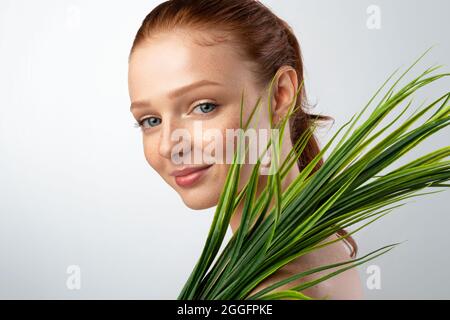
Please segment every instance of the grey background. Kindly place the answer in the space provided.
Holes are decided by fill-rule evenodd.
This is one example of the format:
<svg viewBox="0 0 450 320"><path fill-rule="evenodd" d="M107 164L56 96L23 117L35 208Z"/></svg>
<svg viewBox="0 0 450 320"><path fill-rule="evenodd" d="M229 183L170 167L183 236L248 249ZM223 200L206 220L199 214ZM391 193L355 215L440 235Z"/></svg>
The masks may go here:
<svg viewBox="0 0 450 320"><path fill-rule="evenodd" d="M0 298L62 299L157 298L175 298L200 254L215 208L198 212L187 209L178 197L144 161L139 129L133 128L127 89L127 57L133 37L144 16L160 1L43 1L1 0L0 8ZM450 1L444 0L422 1L400 0L390 1L340 0L316 1L262 1L293 26L302 46L305 61L308 93L312 101L318 103L315 111L330 115L336 119L335 126L320 136L324 143L335 130L364 105L371 95L394 69L407 66L431 45L438 44L417 68L414 74L435 63L448 64L450 51L448 38ZM356 236L361 254L393 242L408 240L393 251L373 262L380 267L382 288L377 290L364 289L368 299L450 298L450 276L448 191L418 199L377 222ZM407 156L408 160L448 143L448 130L436 136ZM372 3L381 7L381 30L368 30L366 8ZM66 268L70 265L79 265L81 269L81 290L68 290ZM435 98L449 88L447 79L416 99L420 103L424 97ZM365 264L359 269L364 284L367 276Z"/></svg>

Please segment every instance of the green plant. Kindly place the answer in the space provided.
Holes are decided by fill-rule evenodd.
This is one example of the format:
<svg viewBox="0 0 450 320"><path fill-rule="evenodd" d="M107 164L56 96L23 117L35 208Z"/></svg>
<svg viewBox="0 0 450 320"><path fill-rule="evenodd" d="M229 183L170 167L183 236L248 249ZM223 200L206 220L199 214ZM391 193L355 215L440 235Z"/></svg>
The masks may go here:
<svg viewBox="0 0 450 320"><path fill-rule="evenodd" d="M255 164L251 177L242 190L238 192L241 162L236 160L243 154L239 144L227 177L202 254L178 298L183 299L309 299L301 291L318 283L388 252L397 244L389 245L356 259L337 264L324 266L303 272L279 282L251 295L251 291L263 280L291 261L309 252L347 237L403 205L402 201L416 196L443 191L417 192L432 187L447 187L450 174L450 145L438 149L404 165L381 174L381 172L421 142L449 125L449 91L428 105L419 107L407 119L399 121L412 104L412 98L387 125L380 126L382 120L399 108L417 90L450 75L446 73L433 74L440 66L430 68L396 91L396 86L429 50L426 51L392 85L364 121L360 120L397 72L393 73L377 91L364 108L337 132L319 153L285 190L281 190L281 183L312 135L314 128L308 131L297 141L285 161L278 168L279 156L279 147L282 143L282 132L278 141L269 141L269 145L275 145L275 174L269 176L264 190L256 198L256 188L259 176L260 161ZM232 214L242 200L244 205L240 226L223 250L219 253ZM289 290L275 291L279 287L311 274L337 267L339 269L315 280L293 286ZM349 234L334 241L322 242L339 230L361 222L365 222ZM287 121L294 111L295 100L286 117L276 126L270 126L283 132ZM328 149L332 151L320 169L312 174L313 170ZM246 125L242 123L243 97L241 103L241 127L246 130L260 102L256 104ZM275 201L274 207L270 208L271 200Z"/></svg>

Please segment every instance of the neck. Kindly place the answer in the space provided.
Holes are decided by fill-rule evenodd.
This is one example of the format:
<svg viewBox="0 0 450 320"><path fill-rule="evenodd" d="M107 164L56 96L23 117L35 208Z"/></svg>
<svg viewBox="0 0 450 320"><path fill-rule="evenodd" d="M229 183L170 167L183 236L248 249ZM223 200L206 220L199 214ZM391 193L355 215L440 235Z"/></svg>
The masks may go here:
<svg viewBox="0 0 450 320"><path fill-rule="evenodd" d="M245 196L239 204L230 220L230 226L233 233L235 233L239 227L242 217L244 206ZM297 177L300 172L296 163L295 163L289 171L286 176L282 182L282 191L286 190L286 189L293 181ZM256 193L256 200L263 190L266 184L267 180L267 176L261 176L258 185ZM273 198L270 203L269 208L267 212L269 213L275 204L275 198Z"/></svg>

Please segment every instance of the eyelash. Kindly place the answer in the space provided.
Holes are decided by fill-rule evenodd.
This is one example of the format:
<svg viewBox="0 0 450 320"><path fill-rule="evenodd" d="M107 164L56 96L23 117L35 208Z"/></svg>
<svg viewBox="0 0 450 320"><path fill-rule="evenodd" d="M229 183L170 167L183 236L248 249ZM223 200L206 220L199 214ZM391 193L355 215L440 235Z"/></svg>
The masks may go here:
<svg viewBox="0 0 450 320"><path fill-rule="evenodd" d="M193 110L194 110L199 107L205 105L210 105L214 106L214 109L212 111L204 113L202 114L207 114L213 112L218 106L217 104L210 102L204 102L195 106ZM144 129L143 126L145 121L147 121L150 119L155 118L157 117L148 117L143 119L138 122L137 121L134 125L135 128L140 128Z"/></svg>

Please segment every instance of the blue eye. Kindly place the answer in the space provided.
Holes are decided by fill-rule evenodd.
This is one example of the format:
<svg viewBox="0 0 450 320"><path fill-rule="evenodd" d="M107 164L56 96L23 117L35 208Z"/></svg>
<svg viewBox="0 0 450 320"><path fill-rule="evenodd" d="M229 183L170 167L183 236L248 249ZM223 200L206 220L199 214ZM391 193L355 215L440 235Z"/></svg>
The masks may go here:
<svg viewBox="0 0 450 320"><path fill-rule="evenodd" d="M157 125L161 123L161 119L154 117L149 117L144 119L139 122L139 126L140 126L144 129L151 127L157 126Z"/></svg>
<svg viewBox="0 0 450 320"><path fill-rule="evenodd" d="M193 112L196 113L197 113L196 110L200 110L199 114L200 113L208 113L213 111L217 106L216 104L207 102L208 103L202 103L195 107Z"/></svg>

